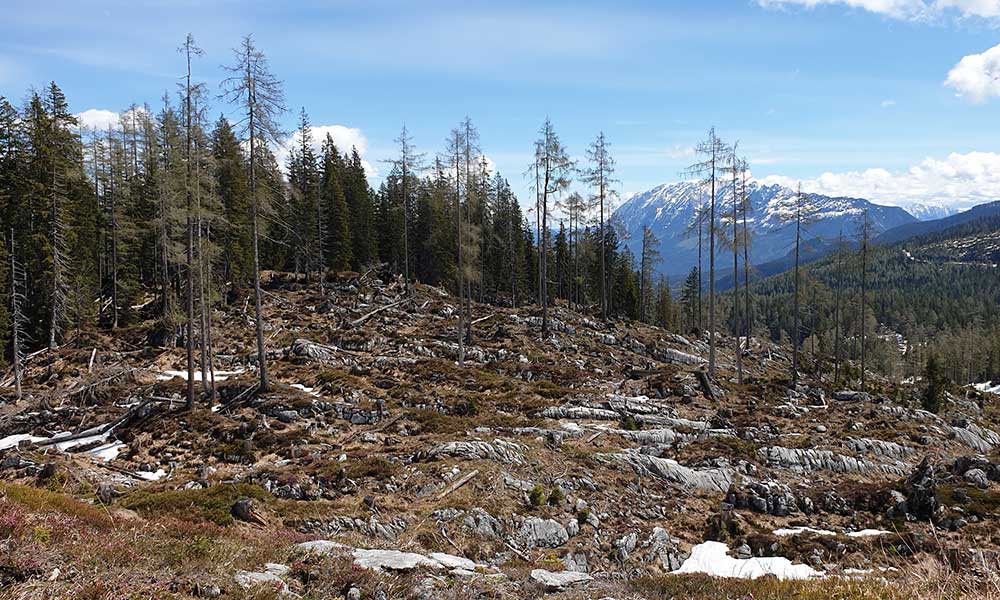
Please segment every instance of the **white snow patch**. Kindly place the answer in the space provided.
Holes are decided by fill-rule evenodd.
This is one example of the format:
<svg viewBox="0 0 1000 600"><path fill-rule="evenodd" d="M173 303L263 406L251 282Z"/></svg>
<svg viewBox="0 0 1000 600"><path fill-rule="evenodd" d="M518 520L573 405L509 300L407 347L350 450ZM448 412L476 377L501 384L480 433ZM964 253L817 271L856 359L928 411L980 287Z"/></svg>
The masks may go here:
<svg viewBox="0 0 1000 600"><path fill-rule="evenodd" d="M780 579L806 579L823 576L824 572L816 570L806 564L794 564L785 557L757 557L746 559L737 559L728 555L729 547L722 542L707 541L693 547L690 556L674 574L703 573L713 576L754 579L767 575L774 575Z"/></svg>
<svg viewBox="0 0 1000 600"><path fill-rule="evenodd" d="M55 444L56 449L62 452L66 451L77 446L86 445L97 442L106 442L110 435L110 431L102 433L78 438ZM51 439L55 439L59 437L58 435Z"/></svg>
<svg viewBox="0 0 1000 600"><path fill-rule="evenodd" d="M864 529L854 532L850 532L846 534L849 537L856 538L871 537L885 535L891 535L892 532L883 530L873 529Z"/></svg>
<svg viewBox="0 0 1000 600"><path fill-rule="evenodd" d="M155 472L143 471L137 471L135 474L139 477L145 480L150 481L157 481L167 475L163 469L159 469Z"/></svg>
<svg viewBox="0 0 1000 600"><path fill-rule="evenodd" d="M26 441L29 442L45 441L48 438L33 436L29 434L14 434L0 439L0 450L4 450L18 446L22 442Z"/></svg>
<svg viewBox="0 0 1000 600"><path fill-rule="evenodd" d="M93 448L85 453L106 462L116 459L123 449L124 450L128 446L124 443L115 441Z"/></svg>
<svg viewBox="0 0 1000 600"><path fill-rule="evenodd" d="M290 387L300 390L308 394L319 397L319 394L315 392L315 388L306 386L302 384L298 383L291 383Z"/></svg>
<svg viewBox="0 0 1000 600"><path fill-rule="evenodd" d="M828 530L819 529L808 527L794 527L792 528L787 528L777 529L773 531L773 534L780 537L798 535L804 533L810 533L823 536L836 536L835 532Z"/></svg>
<svg viewBox="0 0 1000 600"><path fill-rule="evenodd" d="M993 385L993 381L986 381L988 382L970 384L972 387L980 391L989 393L1000 394L1000 383Z"/></svg>
<svg viewBox="0 0 1000 600"><path fill-rule="evenodd" d="M166 370L156 376L158 380L168 380L177 377L187 380L188 375L186 370ZM215 371L215 381L223 381L234 375L238 375L244 372L243 370L238 370L234 371ZM196 369L194 372L194 380L201 382L201 371Z"/></svg>

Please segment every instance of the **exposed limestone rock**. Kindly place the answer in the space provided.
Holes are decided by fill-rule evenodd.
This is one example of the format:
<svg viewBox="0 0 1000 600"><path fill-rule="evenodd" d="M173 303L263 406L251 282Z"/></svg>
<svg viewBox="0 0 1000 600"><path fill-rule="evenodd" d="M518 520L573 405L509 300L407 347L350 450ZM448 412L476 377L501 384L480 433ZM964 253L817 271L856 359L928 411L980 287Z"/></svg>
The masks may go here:
<svg viewBox="0 0 1000 600"><path fill-rule="evenodd" d="M808 515L812 513L814 509L812 501L808 497L798 498L787 485L774 482L755 482L751 481L736 489L730 489L725 501L737 508L744 508L759 512L781 517L796 514L800 511Z"/></svg>
<svg viewBox="0 0 1000 600"><path fill-rule="evenodd" d="M518 465L523 464L525 460L521 453L527 448L523 445L506 440L496 439L493 443L482 441L458 441L448 442L435 447L424 453L426 458L435 459L444 456L449 456L473 460L490 460L501 463Z"/></svg>
<svg viewBox="0 0 1000 600"><path fill-rule="evenodd" d="M539 417L554 419L598 420L611 420L616 421L620 419L622 415L617 411L605 409L580 406L562 406L547 408L538 413Z"/></svg>
<svg viewBox="0 0 1000 600"><path fill-rule="evenodd" d="M679 540L670 536L664 528L654 527L650 535L643 545L642 558L644 562L655 564L665 571L673 571L679 568L688 557L689 553L681 552L678 546Z"/></svg>
<svg viewBox="0 0 1000 600"><path fill-rule="evenodd" d="M654 348L650 351L650 355L656 360L671 364L675 364L695 366L699 366L706 363L706 359L671 348Z"/></svg>
<svg viewBox="0 0 1000 600"><path fill-rule="evenodd" d="M593 580L593 578L588 574L575 571L569 571L553 572L543 569L533 569L530 574L531 578L545 587L548 591L558 591L568 587L583 584Z"/></svg>
<svg viewBox="0 0 1000 600"><path fill-rule="evenodd" d="M595 459L608 463L618 463L630 465L638 474L655 477L679 484L683 487L693 489L717 492L724 492L728 490L733 480L735 470L724 468L716 468L696 469L684 466L671 459L660 458L632 451L618 453L600 454L595 455Z"/></svg>
<svg viewBox="0 0 1000 600"><path fill-rule="evenodd" d="M853 402L871 402L871 396L867 392L846 390L839 390L832 393L833 399L838 401Z"/></svg>
<svg viewBox="0 0 1000 600"><path fill-rule="evenodd" d="M310 534L328 536L341 534L347 532L356 532L371 538L376 538L388 541L394 541L404 532L408 525L405 519L398 517L384 520L380 520L377 515L372 515L367 520L345 516L335 516L326 520L308 520L300 527L300 531Z"/></svg>
<svg viewBox="0 0 1000 600"><path fill-rule="evenodd" d="M1000 444L1000 435L993 431L979 426L966 420L958 420L951 429L954 438L960 442L980 452L987 453Z"/></svg>
<svg viewBox="0 0 1000 600"><path fill-rule="evenodd" d="M864 459L859 459L825 450L787 448L779 446L772 446L759 449L759 454L771 465L791 470L798 473L807 473L817 470L828 470L840 473L882 473L901 477L905 472L900 467L878 463Z"/></svg>
<svg viewBox="0 0 1000 600"><path fill-rule="evenodd" d="M523 546L531 548L538 547L546 547L553 548L561 546L567 542L570 536L564 526L555 520L530 517L524 520L517 535L517 539Z"/></svg>
<svg viewBox="0 0 1000 600"><path fill-rule="evenodd" d="M892 442L881 440L865 438L847 438L844 443L845 446L860 454L867 454L902 461L916 453L914 449Z"/></svg>
<svg viewBox="0 0 1000 600"><path fill-rule="evenodd" d="M486 511L480 508L474 508L463 519L462 523L465 528L473 532L486 537L497 538L501 537L504 528L502 523L492 515Z"/></svg>
<svg viewBox="0 0 1000 600"><path fill-rule="evenodd" d="M407 571L422 567L433 569L440 569L444 566L438 561L423 555L419 554L394 550L368 549L355 549L352 553L354 557L354 564L359 567L379 571Z"/></svg>

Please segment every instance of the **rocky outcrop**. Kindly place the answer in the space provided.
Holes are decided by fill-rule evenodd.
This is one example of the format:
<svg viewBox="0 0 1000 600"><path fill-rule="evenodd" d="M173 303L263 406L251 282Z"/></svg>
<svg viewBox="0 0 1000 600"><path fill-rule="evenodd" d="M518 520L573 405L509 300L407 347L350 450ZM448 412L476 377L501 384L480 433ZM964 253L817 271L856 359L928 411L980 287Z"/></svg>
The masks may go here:
<svg viewBox="0 0 1000 600"><path fill-rule="evenodd" d="M500 439L496 439L492 443L483 441L457 441L449 442L436 446L425 452L419 454L417 458L428 459L435 459L445 456L474 460L490 460L498 463L519 465L526 461L522 454L526 447L518 443Z"/></svg>
<svg viewBox="0 0 1000 600"><path fill-rule="evenodd" d="M728 490L733 480L735 472L732 468L715 468L697 469L684 466L672 459L660 458L632 451L618 453L598 454L594 456L597 460L607 463L625 464L632 467L635 472L641 476L649 476L675 483L685 488L713 492L724 492Z"/></svg>
<svg viewBox="0 0 1000 600"><path fill-rule="evenodd" d="M527 517L523 522L517 534L517 540L523 547L534 548L539 547L554 548L564 545L569 539L569 534L564 526L555 520L536 517Z"/></svg>
<svg viewBox="0 0 1000 600"><path fill-rule="evenodd" d="M898 476L904 475L904 470L898 466L882 464L867 460L839 454L828 450L821 450L789 448L778 446L763 447L758 451L762 458L773 466L787 469L799 473L807 473L818 470L829 470L834 472L859 474L876 473Z"/></svg>
<svg viewBox="0 0 1000 600"><path fill-rule="evenodd" d="M954 422L951 431L953 437L958 441L980 452L987 453L991 451L1000 444L1000 435L990 429L984 428L970 421L962 419Z"/></svg>
<svg viewBox="0 0 1000 600"><path fill-rule="evenodd" d="M847 438L844 442L844 446L859 454L864 454L901 461L903 461L915 453L915 449L892 442L881 440L865 438Z"/></svg>
<svg viewBox="0 0 1000 600"><path fill-rule="evenodd" d="M787 485L774 482L748 482L738 488L731 489L727 495L726 502L737 508L748 509L761 513L782 517L787 516L801 512L808 515L815 511L811 498L796 496Z"/></svg>
<svg viewBox="0 0 1000 600"><path fill-rule="evenodd" d="M621 418L622 414L614 410L581 406L560 406L546 408L538 413L538 417L554 419L601 420L610 420L615 421Z"/></svg>
<svg viewBox="0 0 1000 600"><path fill-rule="evenodd" d="M679 548L679 540L670 536L666 530L660 527L654 527L651 533L642 545L641 557L644 562L655 565L667 572L677 570L690 555L686 552L682 552Z"/></svg>
<svg viewBox="0 0 1000 600"><path fill-rule="evenodd" d="M575 571L569 571L553 572L543 569L535 569L531 571L530 576L533 580L545 587L546 591L559 591L569 587L584 584L594 579L586 573Z"/></svg>
<svg viewBox="0 0 1000 600"><path fill-rule="evenodd" d="M665 347L654 347L650 352L650 356L656 360L670 364L675 364L691 366L699 366L706 363L706 359L671 348Z"/></svg>

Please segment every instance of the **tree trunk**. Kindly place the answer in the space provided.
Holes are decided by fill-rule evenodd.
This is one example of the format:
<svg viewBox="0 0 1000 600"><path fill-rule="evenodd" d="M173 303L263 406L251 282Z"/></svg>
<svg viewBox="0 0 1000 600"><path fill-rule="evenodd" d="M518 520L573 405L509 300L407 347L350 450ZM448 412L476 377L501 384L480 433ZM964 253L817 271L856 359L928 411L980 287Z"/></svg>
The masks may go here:
<svg viewBox="0 0 1000 600"><path fill-rule="evenodd" d="M194 375L195 371L194 356L194 232L192 180L192 155L191 148L192 144L191 133L192 119L190 73L190 48L188 45L185 106L186 135L185 146L186 229L186 322L186 350L187 372L186 403L189 410L194 408Z"/></svg>
<svg viewBox="0 0 1000 600"><path fill-rule="evenodd" d="M259 373L259 393L268 392L269 386L264 335L264 324L262 310L262 293L260 279L259 239L259 205L257 195L256 168L256 145L254 125L254 114L256 98L252 83L254 79L249 68L252 63L249 48L247 48L247 77L251 87L248 97L248 124L250 155L249 175L250 179L252 221L252 242L255 310L256 318L256 339Z"/></svg>

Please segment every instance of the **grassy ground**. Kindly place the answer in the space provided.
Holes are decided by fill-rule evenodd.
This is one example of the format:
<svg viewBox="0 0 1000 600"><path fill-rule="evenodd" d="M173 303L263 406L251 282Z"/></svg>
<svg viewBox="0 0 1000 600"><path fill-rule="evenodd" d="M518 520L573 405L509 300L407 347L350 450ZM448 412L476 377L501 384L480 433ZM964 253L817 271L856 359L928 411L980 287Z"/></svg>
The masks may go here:
<svg viewBox="0 0 1000 600"><path fill-rule="evenodd" d="M360 587L366 599L381 589L391 598L415 598L421 575L381 575L353 568L348 557L312 558L294 554L292 546L306 537L281 528L257 528L227 521L219 508L232 494L249 492L244 485L208 493L141 493L123 503L136 509L109 508L75 499L63 492L6 483L0 489L0 599L118 600L203 597L206 591L217 585L223 598L261 600L279 597L273 589L244 590L232 580L236 569L259 569L269 561L291 566L291 589L310 599L342 597L351 586ZM603 597L657 599L724 599L759 600L789 598L824 600L1000 598L996 575L958 575L932 556L925 556L888 580L878 577L794 582L764 578L754 581L693 576L639 577L625 582L599 579L587 589L546 596L563 600ZM547 594L526 579L531 568L541 566L521 564L510 570L508 582L462 581L436 575L429 598L539 598Z"/></svg>

